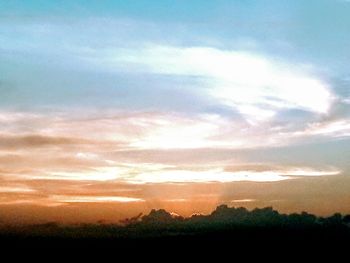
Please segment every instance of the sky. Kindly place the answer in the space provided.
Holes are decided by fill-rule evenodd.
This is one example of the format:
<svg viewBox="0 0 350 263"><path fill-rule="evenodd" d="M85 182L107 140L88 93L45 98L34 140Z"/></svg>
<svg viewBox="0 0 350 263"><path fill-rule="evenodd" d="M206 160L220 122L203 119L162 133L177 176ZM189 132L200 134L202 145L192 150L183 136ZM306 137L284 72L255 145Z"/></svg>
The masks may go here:
<svg viewBox="0 0 350 263"><path fill-rule="evenodd" d="M32 223L52 221L74 223L104 221L111 222L155 208L162 208L186 216L196 213L207 213L220 204L250 208L270 206L287 213L305 211L326 216L335 212L350 213L350 65L350 2L345 0L275 1L232 0L202 1L197 0L81 1L0 0L0 223Z"/></svg>

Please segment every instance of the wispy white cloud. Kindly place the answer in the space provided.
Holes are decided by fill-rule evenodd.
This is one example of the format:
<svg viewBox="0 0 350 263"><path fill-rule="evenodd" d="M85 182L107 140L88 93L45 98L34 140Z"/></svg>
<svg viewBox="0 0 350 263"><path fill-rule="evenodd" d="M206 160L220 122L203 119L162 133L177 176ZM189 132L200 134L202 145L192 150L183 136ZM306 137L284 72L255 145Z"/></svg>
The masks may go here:
<svg viewBox="0 0 350 263"><path fill-rule="evenodd" d="M16 186L0 186L0 193L32 193L37 192L34 189L30 188L27 186L26 185L18 186L14 185Z"/></svg>
<svg viewBox="0 0 350 263"><path fill-rule="evenodd" d="M318 122L309 124L307 128L304 130L293 133L294 136L306 137L307 136L318 136L339 137L349 137L350 135L350 120L346 119L341 119L339 120L332 121L326 122Z"/></svg>
<svg viewBox="0 0 350 263"><path fill-rule="evenodd" d="M115 49L94 58L92 62L116 70L131 70L135 72L146 72L175 75L196 76L202 78L198 84L207 94L220 103L234 108L251 121L259 121L271 118L279 111L285 109L300 109L320 114L324 114L328 112L335 97L328 83L314 73L310 65L297 65L266 56L240 51L221 50L207 47L194 47L186 48L163 46L149 46L139 49Z"/></svg>
<svg viewBox="0 0 350 263"><path fill-rule="evenodd" d="M341 101L346 104L350 104L350 98L345 98Z"/></svg>
<svg viewBox="0 0 350 263"><path fill-rule="evenodd" d="M77 164L90 163L113 166L113 159L101 156L105 152L128 150L137 150L200 149L206 148L227 149L249 149L263 147L272 147L288 145L305 140L311 136L315 138L321 137L347 137L350 133L349 120L345 118L331 121L311 121L295 127L293 123L286 125L282 122L264 122L257 126L238 119L233 119L229 116L217 114L201 113L188 115L171 112L139 112L117 111L108 113L102 112L93 114L88 117L80 117L86 115L85 111L60 113L39 114L8 112L2 111L0 115L4 119L0 123L4 124L0 138L1 154L19 154L35 149L37 158L41 156L41 152L45 149L44 160L48 154L55 154L59 157L67 157L76 159Z"/></svg>
<svg viewBox="0 0 350 263"><path fill-rule="evenodd" d="M289 170L283 170L251 171L225 171L221 168L217 168L215 169L203 170L199 171L187 170L162 170L150 172L142 172L127 180L131 183L198 183L218 182L222 183L246 181L261 182L271 182L280 181L307 176L327 176L340 174L340 170L316 170L308 168L296 168Z"/></svg>
<svg viewBox="0 0 350 263"><path fill-rule="evenodd" d="M223 183L243 181L266 182L270 182L291 179L287 176L281 176L280 174L273 172L255 172L249 171L229 172L225 172L221 167L216 169L204 170L200 171L182 170L163 171L145 172L138 174L127 180L131 183L141 184L146 183L203 183L218 182Z"/></svg>
<svg viewBox="0 0 350 263"><path fill-rule="evenodd" d="M271 182L287 180L303 177L326 176L338 175L342 172L336 168L320 169L316 169L308 167L286 167L276 168L272 167L257 171L253 168L249 170L241 168L239 164L235 168L225 169L225 163L213 165L206 167L200 167L194 164L192 167L185 167L174 165L167 165L135 163L123 164L121 163L112 167L96 167L93 172L84 171L78 172L60 172L48 171L38 175L24 175L20 177L23 180L52 180L84 182L117 182L129 184L139 184L180 183L209 183L216 182L223 183L247 181L258 182ZM11 188L13 192L21 192L23 188Z"/></svg>

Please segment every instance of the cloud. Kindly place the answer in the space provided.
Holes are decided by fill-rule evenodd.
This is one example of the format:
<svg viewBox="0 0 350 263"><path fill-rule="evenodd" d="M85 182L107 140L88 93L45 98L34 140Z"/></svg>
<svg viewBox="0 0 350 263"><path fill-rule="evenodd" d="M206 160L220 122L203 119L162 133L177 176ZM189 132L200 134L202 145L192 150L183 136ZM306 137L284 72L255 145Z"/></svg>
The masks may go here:
<svg viewBox="0 0 350 263"><path fill-rule="evenodd" d="M0 193L31 193L35 192L35 190L24 185L25 186L18 186L14 185L16 186L0 186Z"/></svg>
<svg viewBox="0 0 350 263"><path fill-rule="evenodd" d="M30 177L33 179L45 179L62 180L85 181L111 181L123 178L125 176L127 176L129 170L121 166L116 166L114 167L95 167L90 171L78 171L74 172L66 171L56 171L52 170L38 175L31 175Z"/></svg>
<svg viewBox="0 0 350 263"><path fill-rule="evenodd" d="M139 149L171 149L175 148L180 149L189 149L211 147L241 147L245 144L247 144L242 137L238 136L233 140L223 142L218 136L222 131L239 126L233 124L229 125L228 120L217 115L198 115L195 117L188 117L181 115L172 114L156 116L154 119L144 120L144 123L149 126L149 129L145 131L144 135L134 139L129 146Z"/></svg>
<svg viewBox="0 0 350 263"><path fill-rule="evenodd" d="M278 168L272 166L255 170L253 163L250 170L247 165L240 166L239 164L226 168L225 163L203 166L195 164L191 166L173 165L162 165L158 164L134 162L135 163L120 163L107 167L92 167L91 170L83 170L69 171L69 166L67 166L66 171L57 171L53 168L25 174L16 174L17 178L23 180L55 180L90 183L103 182L116 182L128 184L139 184L180 183L205 183L218 182L222 183L246 181L261 182L272 182L298 178L308 176L328 176L340 174L342 172L336 168L320 169L316 169L308 167L304 167L282 166Z"/></svg>
<svg viewBox="0 0 350 263"><path fill-rule="evenodd" d="M121 203L140 202L144 202L145 200L138 198L119 196L78 196L58 195L55 195L48 197L52 200L57 202L68 203L103 203L116 202Z"/></svg>
<svg viewBox="0 0 350 263"><path fill-rule="evenodd" d="M350 120L345 119L341 119L339 120L330 121L326 122L322 122L310 123L306 129L302 131L298 131L293 134L295 136L305 137L306 136L329 136L337 138L342 137L349 137L350 135Z"/></svg>
<svg viewBox="0 0 350 263"><path fill-rule="evenodd" d="M215 114L198 114L189 116L177 113L149 112L114 112L94 114L84 117L86 112L62 112L57 113L41 114L37 113L1 112L1 119L6 122L12 129L5 128L0 138L0 168L6 178L18 178L46 179L99 181L122 180L133 182L157 182L216 181L223 182L249 180L254 181L274 181L287 178L285 167L245 167L244 161L236 160L241 168L227 163L227 157L219 156L218 149L237 150L287 145L307 137L320 135L333 137L346 136L350 133L347 120L315 123L297 131L271 130L270 123L257 127L243 122L232 122L231 118ZM186 161L178 156L185 154L194 167L198 167L200 161L191 153L200 154L199 150L207 151L206 156L200 155L207 163L198 171L186 167ZM28 122L32 122L31 133L23 132L22 126L26 126ZM174 161L174 152L178 161ZM215 163L209 163L216 159Z"/></svg>
<svg viewBox="0 0 350 263"><path fill-rule="evenodd" d="M61 137L44 136L36 134L15 136L13 135L6 135L2 134L0 137L0 146L4 149L12 149L31 148L44 147L57 146L76 145L76 146L84 144L90 144L93 142L77 138Z"/></svg>
<svg viewBox="0 0 350 263"><path fill-rule="evenodd" d="M44 199L25 199L17 198L12 200L6 201L0 201L0 205L3 206L15 206L13 205L19 206L17 205L24 206L31 205L47 207L55 207L62 206L62 204L53 202L50 202L50 200Z"/></svg>
<svg viewBox="0 0 350 263"><path fill-rule="evenodd" d="M261 131L261 126L257 129L244 122L234 121L229 117L222 116L218 114L195 114L189 115L173 112L137 112L127 111L110 113L102 112L98 115L87 117L80 117L86 114L84 110L76 113L61 113L39 114L26 116L22 113L3 112L0 116L8 125L4 128L3 133L0 137L0 143L4 148L13 149L49 147L63 150L67 153L74 151L74 147L79 147L81 151L73 153L80 159L98 159L98 154L94 149L103 149L103 151L141 149L185 149L208 148L244 148L269 146L281 143L281 140L274 140L275 134L265 133L269 130ZM81 158L88 155L96 158ZM24 127L31 126L30 132Z"/></svg>
<svg viewBox="0 0 350 263"><path fill-rule="evenodd" d="M236 169L239 171L226 171L219 167L199 170L191 170L177 169L169 170L165 169L146 172L141 172L135 175L131 178L125 180L129 182L138 184L141 183L203 183L218 182L222 183L246 181L261 182L272 182L286 180L299 177L310 176L327 176L339 174L342 171L336 170L317 170L309 168L300 168L296 167L284 170L268 170L256 172L257 171L242 170Z"/></svg>
<svg viewBox="0 0 350 263"><path fill-rule="evenodd" d="M186 115L174 112L161 112L110 111L90 112L86 109L62 110L45 113L6 111L0 112L0 123L5 124L0 137L0 205L41 206L68 206L74 203L124 203L163 202L169 205L180 203L186 205L191 202L214 202L220 197L196 198L189 194L177 195L165 188L180 184L184 187L196 185L221 185L239 182L252 182L256 183L294 181L307 177L335 176L343 172L340 168L319 164L312 165L257 163L249 162L249 157L240 154L244 150L249 151L292 144L296 140L312 137L324 136L335 137L349 133L346 119L332 122L323 121L318 124L301 126L301 130L271 129L270 122L258 126L217 114L207 113ZM158 193L153 190L161 186L164 189ZM225 200L235 198L244 199L246 196L236 196Z"/></svg>
<svg viewBox="0 0 350 263"><path fill-rule="evenodd" d="M110 50L105 57L102 55L93 62L119 70L132 70L138 72L148 72L156 74L162 74L186 76L195 76L200 78L198 85L203 88L201 92L205 92L219 103L229 106L237 110L250 121L259 121L270 119L279 111L285 109L299 109L319 114L324 114L328 113L335 97L329 84L314 73L310 65L294 64L266 56L243 51L229 50L223 50L207 47L185 47L159 46L155 45L137 49L120 49Z"/></svg>
<svg viewBox="0 0 350 263"><path fill-rule="evenodd" d="M341 101L346 104L350 104L350 98L345 98Z"/></svg>

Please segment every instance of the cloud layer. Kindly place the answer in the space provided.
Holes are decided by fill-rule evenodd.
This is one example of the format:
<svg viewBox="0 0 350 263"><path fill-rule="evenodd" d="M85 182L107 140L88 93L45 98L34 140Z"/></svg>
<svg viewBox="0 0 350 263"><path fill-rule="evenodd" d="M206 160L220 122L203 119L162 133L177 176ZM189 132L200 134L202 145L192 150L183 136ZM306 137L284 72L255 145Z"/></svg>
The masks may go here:
<svg viewBox="0 0 350 263"><path fill-rule="evenodd" d="M309 125L298 130L278 132L269 129L263 132L254 125L241 121L232 124L230 117L206 114L187 116L177 113L108 111L90 113L84 117L84 112L78 110L43 113L29 113L14 111L2 111L0 121L4 128L0 137L0 178L1 182L0 193L0 205L37 205L54 207L74 203L137 203L149 201L151 197L147 192L136 190L137 186L153 185L192 184L208 184L243 182L267 183L311 177L334 176L341 174L343 168L320 164L306 165L298 165L291 163L282 164L267 162L257 163L239 151L257 151L264 148L285 147L308 140L322 140L348 136L347 124L341 121ZM187 199L174 196L168 200ZM110 183L111 188L106 187Z"/></svg>

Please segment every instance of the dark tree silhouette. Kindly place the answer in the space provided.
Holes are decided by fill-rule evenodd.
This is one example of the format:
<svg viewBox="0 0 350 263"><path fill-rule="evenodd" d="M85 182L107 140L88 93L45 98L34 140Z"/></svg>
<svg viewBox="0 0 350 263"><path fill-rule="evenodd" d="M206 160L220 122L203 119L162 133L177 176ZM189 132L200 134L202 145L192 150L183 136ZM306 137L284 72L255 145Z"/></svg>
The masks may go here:
<svg viewBox="0 0 350 263"><path fill-rule="evenodd" d="M166 238L179 238L183 240L215 240L229 240L233 242L240 240L307 240L311 241L320 240L345 240L350 243L350 215L343 216L339 213L326 217L318 217L307 212L287 214L281 214L271 207L257 208L250 211L243 207L229 207L225 205L219 205L210 215L203 215L197 214L187 218L182 217L163 209L151 210L149 214L143 216L141 213L134 217L124 219L117 224L108 224L104 221L96 224L62 225L52 222L48 224L11 227L7 226L0 228L0 239L10 236L22 238L23 236L28 237L41 237L37 240L45 240L44 237L57 238L61 240L87 239L126 240L145 239L150 240Z"/></svg>

